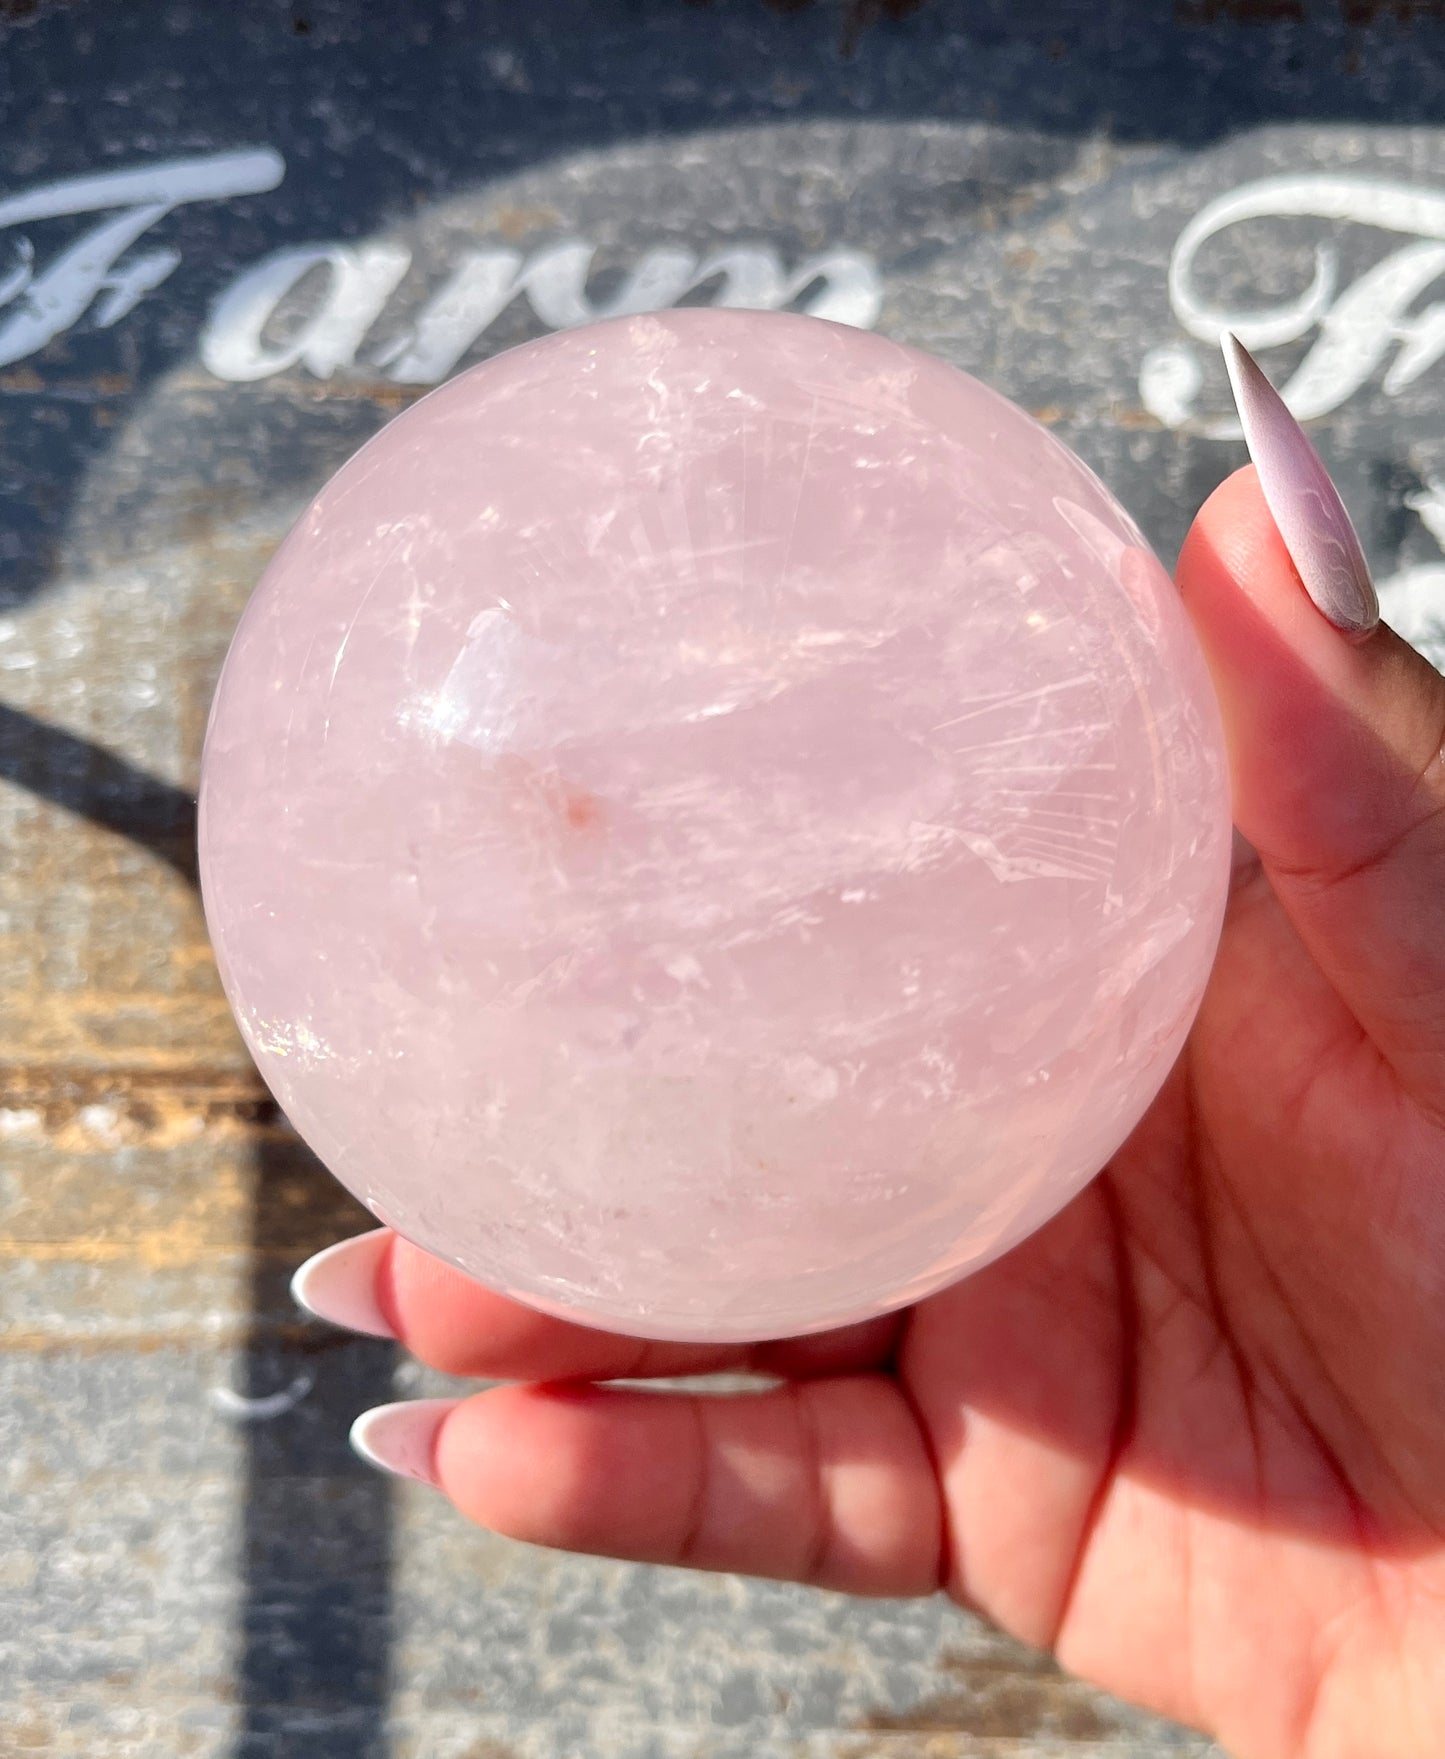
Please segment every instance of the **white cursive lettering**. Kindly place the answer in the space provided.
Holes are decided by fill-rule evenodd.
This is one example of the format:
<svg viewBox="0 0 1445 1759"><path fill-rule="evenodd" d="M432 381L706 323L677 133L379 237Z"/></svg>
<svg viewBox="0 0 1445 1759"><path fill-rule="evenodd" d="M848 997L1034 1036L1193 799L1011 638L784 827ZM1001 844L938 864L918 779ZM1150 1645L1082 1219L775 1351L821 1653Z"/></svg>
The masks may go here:
<svg viewBox="0 0 1445 1759"><path fill-rule="evenodd" d="M1382 378L1386 395L1396 395L1445 355L1445 305L1435 304L1412 316L1410 306L1445 270L1445 192L1364 178L1317 175L1269 177L1228 192L1206 206L1182 231L1172 253L1168 281L1172 309L1181 327L1190 335L1212 343L1229 328L1250 348L1270 348L1319 331L1307 355L1280 391L1299 419L1311 419L1337 408L1369 381L1396 346L1399 351ZM1413 235L1411 241L1377 263L1342 292L1338 286L1338 253L1329 241L1316 245L1313 278L1302 294L1271 307L1233 310L1210 303L1197 288L1196 263L1204 246L1246 219L1304 217ZM1193 348L1173 342L1150 352L1141 368L1140 389L1145 406L1168 427L1193 424L1203 374ZM1239 426L1233 420L1199 424L1212 437L1237 438Z"/></svg>
<svg viewBox="0 0 1445 1759"><path fill-rule="evenodd" d="M528 257L510 248L466 251L405 332L371 357L396 382L432 384L442 381L512 303L524 296L538 320L549 329L566 329L608 317L660 310L713 287L712 305L772 310L796 303L811 314L865 329L875 322L883 299L876 265L862 254L839 249L807 259L789 271L768 246L739 246L704 257L669 246L645 252L609 299L595 300L587 290L597 249L585 240L567 240L542 247ZM241 381L267 377L299 365L323 379L350 363L409 267L410 255L400 246L374 245L352 248L332 244L282 250L243 273L214 307L201 340L201 359L218 378ZM265 335L283 302L320 270L317 305L286 342L266 343Z"/></svg>
<svg viewBox="0 0 1445 1759"><path fill-rule="evenodd" d="M16 265L0 279L0 308L14 308L0 322L0 366L34 354L96 304L96 322L103 327L116 323L174 270L180 259L171 248L146 251L121 264L117 259L172 209L189 203L263 192L277 186L284 176L284 160L270 148L217 154L55 182L0 202L0 232L49 219L99 212L112 213L62 252L44 269L37 273L33 241L23 232L14 241Z"/></svg>
<svg viewBox="0 0 1445 1759"><path fill-rule="evenodd" d="M791 306L860 329L872 326L881 310L882 290L876 264L863 253L832 249L788 269L768 245L740 245L706 255L661 245L642 254L610 297L598 299L588 292L597 248L573 238L549 244L528 255L506 248L466 250L405 331L372 354L370 363L401 383L434 384L445 378L513 302L524 297L543 326L561 330L611 316L661 310L694 296L719 306L774 310ZM0 366L32 355L90 311L99 327L114 325L177 268L180 254L168 247L124 255L163 216L185 203L258 193L277 187L286 173L283 158L271 148L225 153L67 179L0 201L0 233L12 232L10 263L0 262ZM284 247L239 275L213 306L199 348L203 365L220 380L248 383L299 367L324 380L351 365L412 266L411 252L399 243L379 241L362 244L322 243ZM107 215L40 270L30 235L14 230L30 223L91 213Z"/></svg>
<svg viewBox="0 0 1445 1759"><path fill-rule="evenodd" d="M354 359L355 352L410 267L411 253L398 245L374 244L357 247L325 244L280 250L237 278L216 304L200 341L201 363L218 378L240 383L268 377L300 364L323 380ZM324 272L325 292L320 304L287 342L268 347L262 335L280 303L317 270Z"/></svg>

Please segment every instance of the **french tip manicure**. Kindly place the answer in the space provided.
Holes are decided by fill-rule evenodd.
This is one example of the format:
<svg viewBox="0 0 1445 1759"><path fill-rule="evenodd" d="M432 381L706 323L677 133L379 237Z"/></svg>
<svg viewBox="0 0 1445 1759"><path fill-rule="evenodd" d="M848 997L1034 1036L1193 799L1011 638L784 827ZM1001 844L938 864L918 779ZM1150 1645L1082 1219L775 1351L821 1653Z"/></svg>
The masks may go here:
<svg viewBox="0 0 1445 1759"><path fill-rule="evenodd" d="M1357 640L1372 632L1380 620L1379 603L1360 541L1342 500L1311 442L1265 374L1233 332L1223 331L1221 345L1244 435L1267 504L1301 581L1314 604L1335 627Z"/></svg>
<svg viewBox="0 0 1445 1759"><path fill-rule="evenodd" d="M290 1287L292 1298L300 1308L314 1316L342 1328L373 1337L392 1339L397 1335L380 1308L376 1294L376 1283L381 1259L391 1240L390 1231L383 1228L338 1243L312 1256L295 1272Z"/></svg>
<svg viewBox="0 0 1445 1759"><path fill-rule="evenodd" d="M355 1453L366 1463L403 1478L437 1487L439 1482L435 1467L436 1440L444 1420L463 1401L443 1398L394 1402L370 1409L356 1419L348 1437Z"/></svg>

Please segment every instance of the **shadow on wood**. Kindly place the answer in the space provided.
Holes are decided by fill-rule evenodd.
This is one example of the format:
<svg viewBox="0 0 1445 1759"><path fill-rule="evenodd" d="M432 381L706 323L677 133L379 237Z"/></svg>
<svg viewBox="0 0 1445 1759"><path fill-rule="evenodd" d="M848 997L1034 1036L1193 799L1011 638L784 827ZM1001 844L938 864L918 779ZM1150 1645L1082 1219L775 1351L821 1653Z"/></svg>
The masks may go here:
<svg viewBox="0 0 1445 1759"><path fill-rule="evenodd" d="M242 1713L234 1759L387 1759L386 1710L390 1679L392 1535L391 1484L353 1457L345 1437L357 1412L391 1397L393 1346L300 1322L289 1296L289 1275L309 1253L365 1226L368 1221L268 1104L259 1121L251 1218L248 1324L231 1415L243 1426L246 1451L241 1576L234 1689ZM197 879L195 798L98 745L6 705L0 705L0 777L154 853L194 885Z"/></svg>
<svg viewBox="0 0 1445 1759"><path fill-rule="evenodd" d="M9 706L0 703L0 777L154 853L194 885L197 881L196 800L185 790L151 776L106 748Z"/></svg>
<svg viewBox="0 0 1445 1759"><path fill-rule="evenodd" d="M233 1759L389 1759L385 1718L390 1681L392 1536L391 1483L355 1458L346 1442L350 1422L364 1408L390 1399L395 1346L296 1322L287 1284L293 1269L310 1252L366 1224L344 1212L350 1204L314 1156L278 1124L259 1145L253 1203L251 1318L239 1382L242 1395L259 1412L281 1404L281 1415L249 1423L236 1691L245 1715Z"/></svg>

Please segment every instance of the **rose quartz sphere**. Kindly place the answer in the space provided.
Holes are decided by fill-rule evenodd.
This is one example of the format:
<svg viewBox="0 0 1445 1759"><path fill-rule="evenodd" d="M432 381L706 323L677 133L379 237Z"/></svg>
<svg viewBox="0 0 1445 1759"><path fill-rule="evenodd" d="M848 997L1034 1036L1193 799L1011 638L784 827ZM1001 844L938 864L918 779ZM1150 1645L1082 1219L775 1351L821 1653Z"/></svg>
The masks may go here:
<svg viewBox="0 0 1445 1759"><path fill-rule="evenodd" d="M1231 843L1220 720L1201 656L1171 583L1126 515L1086 466L1015 406L952 367L882 338L798 316L688 310L611 321L522 346L462 375L392 422L329 482L280 549L243 616L213 704L200 795L205 906L228 995L262 1073L303 1138L380 1220L485 1284L547 1311L638 1335L728 1341L817 1330L893 1309L985 1264L1045 1222L1106 1163L1162 1086L1199 1004L1220 927Z"/></svg>

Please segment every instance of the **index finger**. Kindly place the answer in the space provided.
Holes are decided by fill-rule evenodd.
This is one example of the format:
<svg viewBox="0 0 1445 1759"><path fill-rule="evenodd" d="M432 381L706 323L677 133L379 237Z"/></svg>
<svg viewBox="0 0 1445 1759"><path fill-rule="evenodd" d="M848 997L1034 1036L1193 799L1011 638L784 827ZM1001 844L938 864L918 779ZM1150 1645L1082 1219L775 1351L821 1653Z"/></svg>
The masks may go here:
<svg viewBox="0 0 1445 1759"><path fill-rule="evenodd" d="M1308 598L1250 466L1226 480L1200 511L1181 554L1177 577L1210 664L1230 741L1235 823L1261 858L1275 894L1318 966L1409 1091L1438 1111L1445 1103L1445 848L1445 678L1383 624L1361 641L1332 626Z"/></svg>

